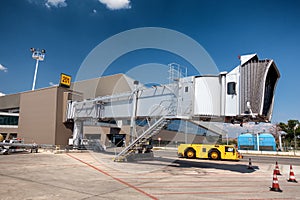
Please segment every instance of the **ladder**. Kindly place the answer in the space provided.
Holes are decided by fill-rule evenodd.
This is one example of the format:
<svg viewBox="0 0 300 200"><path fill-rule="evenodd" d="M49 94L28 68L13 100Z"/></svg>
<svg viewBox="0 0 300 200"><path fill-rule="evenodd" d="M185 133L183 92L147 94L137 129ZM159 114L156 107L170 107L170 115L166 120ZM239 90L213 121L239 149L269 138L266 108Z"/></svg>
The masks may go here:
<svg viewBox="0 0 300 200"><path fill-rule="evenodd" d="M143 153L141 151L144 145L148 142L150 138L157 134L167 123L168 125L169 120L167 119L164 116L160 118L147 129L131 143L118 154L114 159L114 161L127 161L128 156L135 154L136 152L141 153Z"/></svg>

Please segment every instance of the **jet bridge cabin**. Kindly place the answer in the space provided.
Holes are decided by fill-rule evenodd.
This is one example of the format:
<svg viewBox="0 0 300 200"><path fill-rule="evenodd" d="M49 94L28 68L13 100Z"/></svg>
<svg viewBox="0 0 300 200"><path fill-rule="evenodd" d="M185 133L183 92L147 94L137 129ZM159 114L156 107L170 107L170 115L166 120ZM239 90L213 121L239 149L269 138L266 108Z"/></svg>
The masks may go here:
<svg viewBox="0 0 300 200"><path fill-rule="evenodd" d="M226 122L241 122L245 121L268 122L271 120L274 102L274 97L276 85L280 75L278 70L274 61L269 59L263 60L258 60L256 53L251 55L241 56L241 65L238 66L229 73L225 72L219 74L219 76L209 76L195 77L195 81L194 85L195 89L194 94L194 107L193 117L198 117L203 120L206 120L215 117L224 117Z"/></svg>

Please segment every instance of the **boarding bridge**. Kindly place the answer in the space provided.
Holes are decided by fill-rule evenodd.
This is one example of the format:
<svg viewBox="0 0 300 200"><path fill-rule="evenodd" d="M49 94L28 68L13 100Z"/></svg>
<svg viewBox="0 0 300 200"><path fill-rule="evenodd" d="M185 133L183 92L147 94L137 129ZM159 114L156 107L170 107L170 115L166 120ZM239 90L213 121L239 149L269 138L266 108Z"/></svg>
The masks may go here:
<svg viewBox="0 0 300 200"><path fill-rule="evenodd" d="M139 87L139 83L135 81L135 87L134 91L130 92L105 96L79 101L70 101L68 105L67 120L74 122L73 141L75 147L79 145L83 135L83 121L92 120L105 122L113 119L117 121L126 120L131 120L131 142L117 157L127 156L129 152L135 152L139 145L143 143L157 133L172 119L181 119L195 121L219 121L227 123L237 123L242 124L246 122L270 122L272 115L274 100L275 88L280 75L275 63L273 60L259 60L256 54L240 56L241 64L228 73L224 72L217 75L208 75L184 77L176 79L172 82L168 84L149 88ZM135 133L135 119L151 119L155 122L146 130L140 134Z"/></svg>

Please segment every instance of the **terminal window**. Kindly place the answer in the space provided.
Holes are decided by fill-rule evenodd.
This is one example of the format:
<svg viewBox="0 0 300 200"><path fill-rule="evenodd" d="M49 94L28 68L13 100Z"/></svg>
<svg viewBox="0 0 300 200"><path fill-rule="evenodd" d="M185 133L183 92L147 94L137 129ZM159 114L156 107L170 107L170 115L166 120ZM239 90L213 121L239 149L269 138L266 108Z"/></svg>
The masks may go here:
<svg viewBox="0 0 300 200"><path fill-rule="evenodd" d="M18 125L18 122L19 116L12 116L4 115L0 115L0 125Z"/></svg>

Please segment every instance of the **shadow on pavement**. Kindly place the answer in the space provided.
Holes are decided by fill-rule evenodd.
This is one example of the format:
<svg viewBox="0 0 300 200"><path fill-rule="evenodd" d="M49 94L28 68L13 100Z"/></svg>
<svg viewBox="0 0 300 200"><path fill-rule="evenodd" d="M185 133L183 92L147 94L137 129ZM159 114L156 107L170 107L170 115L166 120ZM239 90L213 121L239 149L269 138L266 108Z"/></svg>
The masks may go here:
<svg viewBox="0 0 300 200"><path fill-rule="evenodd" d="M200 159L190 160L175 159L159 157L155 157L151 160L145 161L146 160L132 162L130 163L143 164L160 166L164 165L169 167L180 168L204 168L209 169L209 168L213 169L217 169L235 172L242 173L252 173L257 170L259 170L259 166L252 166L252 169L248 169L248 165L242 164L237 164L237 162L232 161L232 164L224 163L221 162L223 161L215 161L205 162L205 160L198 160ZM159 162L154 162L157 161Z"/></svg>
<svg viewBox="0 0 300 200"><path fill-rule="evenodd" d="M203 168L210 168L224 170L242 173L252 173L260 168L256 167L258 166L252 166L253 169L248 169L248 165L242 164L236 164L236 162L231 163L233 164L221 163L223 161L205 162L197 162L190 160L177 160L173 163L176 163L180 165L177 167L186 168L194 167Z"/></svg>
<svg viewBox="0 0 300 200"><path fill-rule="evenodd" d="M252 169L248 169L248 165L244 164L240 164L239 165L237 161L232 161L232 164L228 164L228 162L218 161L214 161L203 159L179 159L175 156L174 159L165 157L163 156L154 156L154 158L139 160L132 161L129 163L140 164L159 166L164 166L180 168L204 168L209 169L209 168L229 171L241 173L252 173L257 170L259 170L259 166L252 166ZM111 155L115 155L115 152L100 152L102 153Z"/></svg>

